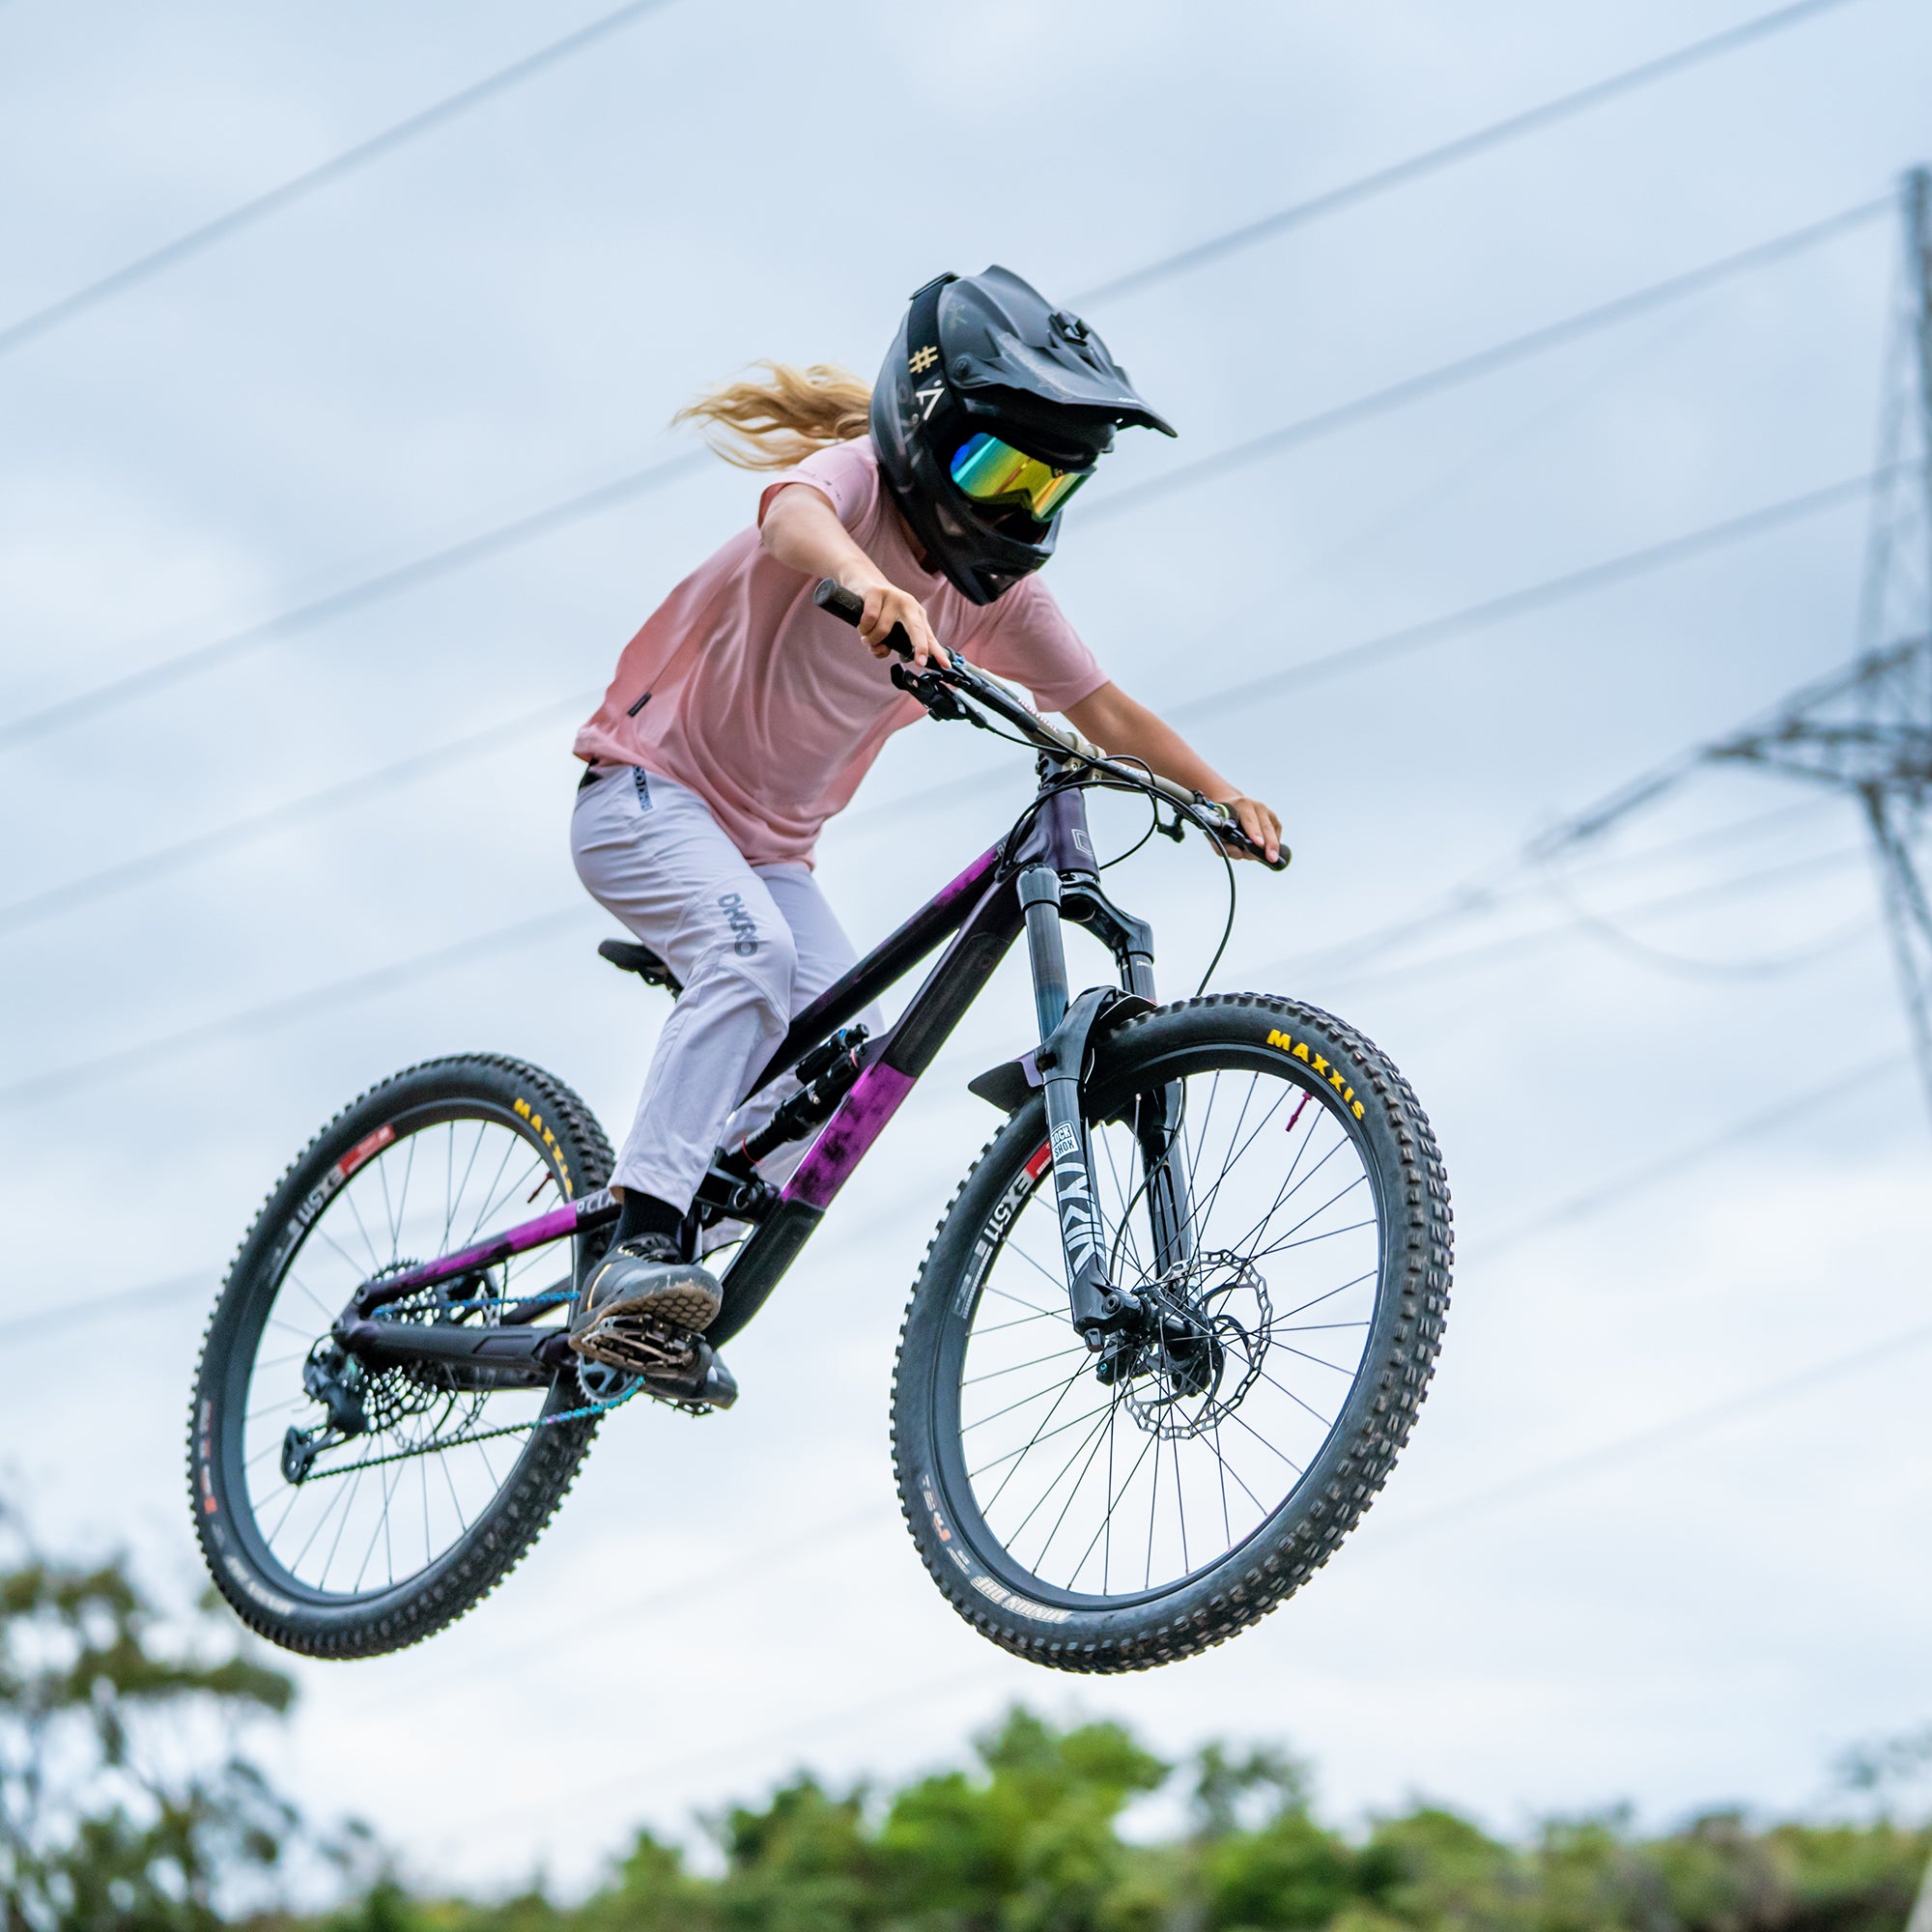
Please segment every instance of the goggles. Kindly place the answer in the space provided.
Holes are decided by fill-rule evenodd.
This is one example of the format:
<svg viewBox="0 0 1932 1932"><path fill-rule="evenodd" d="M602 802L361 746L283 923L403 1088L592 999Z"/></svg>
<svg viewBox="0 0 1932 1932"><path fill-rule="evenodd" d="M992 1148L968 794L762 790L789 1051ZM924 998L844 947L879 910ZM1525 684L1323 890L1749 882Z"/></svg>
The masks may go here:
<svg viewBox="0 0 1932 1932"><path fill-rule="evenodd" d="M1048 523L1093 471L1059 469L988 434L980 433L966 440L952 458L951 478L972 501L992 506L1024 505L1037 522Z"/></svg>

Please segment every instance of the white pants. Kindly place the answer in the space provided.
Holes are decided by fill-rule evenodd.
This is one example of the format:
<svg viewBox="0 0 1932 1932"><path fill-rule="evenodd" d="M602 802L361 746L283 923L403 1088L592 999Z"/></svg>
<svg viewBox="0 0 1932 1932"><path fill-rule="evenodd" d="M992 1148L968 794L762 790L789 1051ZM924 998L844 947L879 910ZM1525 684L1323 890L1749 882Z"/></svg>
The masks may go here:
<svg viewBox="0 0 1932 1932"><path fill-rule="evenodd" d="M665 959L684 987L659 1040L633 1125L617 1155L611 1180L685 1209L719 1143L733 1145L764 1123L796 1084L784 1075L740 1105L793 1018L854 963L855 952L806 865L794 862L753 867L734 847L700 798L674 781L629 766L607 772L578 793L572 823L573 855L582 883L622 923ZM775 1184L788 1178L810 1144L810 1138L779 1150L759 1169ZM880 1020L874 1011L864 1016L876 1033Z"/></svg>

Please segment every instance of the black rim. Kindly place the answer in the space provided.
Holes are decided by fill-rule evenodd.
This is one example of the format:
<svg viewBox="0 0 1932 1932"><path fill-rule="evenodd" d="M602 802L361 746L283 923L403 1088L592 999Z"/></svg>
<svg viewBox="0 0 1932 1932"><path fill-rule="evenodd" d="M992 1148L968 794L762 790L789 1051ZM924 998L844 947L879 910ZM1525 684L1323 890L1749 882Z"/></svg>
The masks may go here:
<svg viewBox="0 0 1932 1932"><path fill-rule="evenodd" d="M328 1421L328 1403L303 1386L303 1370L319 1360L326 1379L345 1379L326 1354L332 1318L360 1280L455 1248L505 1220L536 1215L569 1198L542 1143L507 1103L469 1097L413 1106L345 1131L311 1172L326 1175L352 1150L384 1129L393 1137L362 1160L302 1229L295 1216L272 1238L296 1237L251 1277L226 1350L217 1430L229 1515L256 1570L277 1590L310 1607L364 1608L414 1584L447 1561L497 1510L533 1447L538 1419L582 1400L566 1377L547 1388L472 1390L438 1385L433 1374L391 1370L352 1389L370 1429L344 1440L327 1440L298 1482L289 1482L282 1463L288 1430L312 1431ZM493 1322L553 1290L559 1298L538 1304L539 1325L565 1323L572 1244L563 1241L510 1260L457 1304L423 1294L384 1309L385 1318Z"/></svg>
<svg viewBox="0 0 1932 1932"><path fill-rule="evenodd" d="M1170 1052L1097 1097L1096 1114L1177 1078L1186 1085L1178 1156L1186 1159L1197 1255L1185 1270L1153 1268L1144 1169L1131 1130L1118 1122L1094 1128L1100 1207L1113 1241L1116 1277L1164 1308L1163 1334L1114 1366L1111 1386L1066 1321L1065 1275L1042 1148L1018 1161L981 1231L965 1287L947 1313L931 1391L942 1479L958 1526L993 1574L1021 1596L1064 1608L1107 1612L1167 1597L1222 1566L1271 1526L1322 1469L1367 1386L1385 1293L1380 1175L1366 1130L1322 1084L1274 1054L1230 1042Z"/></svg>

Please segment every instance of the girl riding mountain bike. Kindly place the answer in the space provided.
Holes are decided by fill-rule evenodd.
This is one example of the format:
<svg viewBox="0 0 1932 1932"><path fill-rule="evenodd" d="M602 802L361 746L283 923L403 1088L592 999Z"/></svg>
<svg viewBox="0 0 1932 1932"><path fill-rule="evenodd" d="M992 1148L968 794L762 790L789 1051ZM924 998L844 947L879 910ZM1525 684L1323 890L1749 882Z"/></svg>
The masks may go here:
<svg viewBox="0 0 1932 1932"><path fill-rule="evenodd" d="M1036 574L1053 552L1064 508L1124 426L1175 431L1144 402L1095 333L998 266L972 278L943 275L915 293L873 389L837 368L766 365L768 379L729 384L679 413L724 434L718 452L745 468L781 471L760 495L756 521L681 582L625 648L603 702L575 740L585 767L572 820L573 854L582 883L683 983L611 1176L620 1213L611 1244L577 1298L569 1346L590 1360L629 1366L622 1331L639 1321L700 1332L719 1315L720 1286L698 1258L692 1200L720 1144L740 1148L797 1089L779 1080L745 1097L794 1018L852 965L856 953L811 874L821 827L848 803L889 734L923 717L924 706L891 675L889 638L902 630L917 671L958 651L977 667L1015 680L1107 751L1230 809L1241 831L1274 862L1282 834L1277 814L1220 775L1159 718L1111 682ZM825 578L864 600L857 639L812 595ZM795 1141L760 1163L766 1181L782 1182L806 1152ZM711 1247L735 1236L729 1224L705 1231Z"/></svg>
<svg viewBox="0 0 1932 1932"><path fill-rule="evenodd" d="M988 1639L1041 1665L1089 1673L1143 1669L1202 1651L1261 1618L1320 1569L1379 1492L1416 1419L1442 1338L1453 1251L1447 1182L1427 1118L1393 1063L1346 1022L1284 992L1234 992L1158 1003L1153 928L1105 890L1086 813L1096 788L1146 800L1153 830L1285 867L1278 821L1109 681L1037 580L1067 500L1125 425L1166 429L1085 326L1000 269L919 291L875 391L826 368L731 385L687 413L742 440L736 460L773 469L758 520L680 585L632 642L576 748L587 766L572 826L580 875L636 936L598 949L676 999L622 1154L564 1081L503 1054L445 1055L379 1081L324 1125L270 1192L215 1299L190 1402L189 1480L197 1534L216 1585L252 1629L309 1656L371 1656L403 1648L462 1616L510 1572L558 1507L601 1426L635 1396L711 1415L737 1398L717 1352L754 1319L1011 949L1025 942L1037 1043L966 1084L1005 1118L953 1194L913 1286L894 1365L891 1439L900 1507L934 1585ZM1034 757L1036 792L1009 828L858 961L811 876L812 844L891 733L921 714L980 724ZM1075 987L1062 940L1077 923L1112 955L1113 980ZM918 970L923 976L889 1027L857 1025L872 1001ZM1050 723L990 671L1008 673L1082 728ZM714 1281L706 1254L743 1236Z"/></svg>

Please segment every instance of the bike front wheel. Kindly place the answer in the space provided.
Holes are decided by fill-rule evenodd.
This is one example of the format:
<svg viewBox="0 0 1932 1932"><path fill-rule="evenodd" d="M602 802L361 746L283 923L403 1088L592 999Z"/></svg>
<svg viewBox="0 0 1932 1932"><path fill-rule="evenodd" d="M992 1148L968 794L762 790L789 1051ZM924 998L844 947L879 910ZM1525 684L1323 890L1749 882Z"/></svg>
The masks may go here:
<svg viewBox="0 0 1932 1932"><path fill-rule="evenodd" d="M894 1398L895 1457L904 1513L930 1574L960 1614L1002 1647L1045 1665L1089 1673L1140 1669L1197 1653L1256 1621L1295 1590L1329 1555L1374 1499L1411 1429L1438 1352L1450 1288L1451 1216L1444 1175L1428 1121L1400 1073L1373 1044L1324 1012L1280 997L1232 994L1191 1001L1130 1020L1102 1038L1084 1093L1112 1282L1134 1292L1151 1315L1138 1337L1094 1355L1071 1326L1041 1097L1015 1112L963 1182L930 1247L902 1328ZM1161 1236L1153 1197L1186 1200L1182 1240Z"/></svg>

